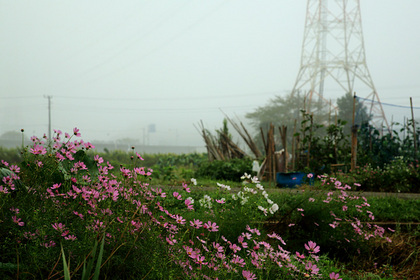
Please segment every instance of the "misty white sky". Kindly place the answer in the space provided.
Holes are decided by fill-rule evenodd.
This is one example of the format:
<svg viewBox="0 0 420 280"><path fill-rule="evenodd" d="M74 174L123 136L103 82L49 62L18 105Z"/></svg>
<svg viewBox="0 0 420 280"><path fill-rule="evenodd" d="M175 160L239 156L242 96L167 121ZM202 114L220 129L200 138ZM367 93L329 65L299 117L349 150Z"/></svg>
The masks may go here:
<svg viewBox="0 0 420 280"><path fill-rule="evenodd" d="M112 140L129 137L143 141L143 136L149 124L155 124L156 132L149 134L150 144L204 146L202 139L194 127L202 120L209 130L221 127L224 116L221 110L231 117L241 116L268 102L272 97L289 93L294 85L299 68L307 1L299 0L204 0L94 1L0 0L0 135L8 131L24 129L30 135L48 133L48 100L43 96L52 95L52 127L70 132L73 127L80 128L84 140ZM420 0L361 0L361 7L367 64L382 102L409 106L409 96L413 97L414 106L420 106Z"/></svg>

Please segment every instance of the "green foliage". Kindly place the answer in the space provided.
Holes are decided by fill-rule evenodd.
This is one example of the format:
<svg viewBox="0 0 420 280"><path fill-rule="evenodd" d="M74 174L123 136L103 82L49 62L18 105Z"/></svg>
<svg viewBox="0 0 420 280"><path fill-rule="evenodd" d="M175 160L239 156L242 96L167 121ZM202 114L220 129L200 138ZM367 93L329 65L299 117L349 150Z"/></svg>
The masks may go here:
<svg viewBox="0 0 420 280"><path fill-rule="evenodd" d="M312 115L302 110L303 119L301 123L301 132L294 134L301 139L300 151L301 159L298 163L298 169L303 170L307 167L307 161L306 156L309 150L310 155L309 160L309 170L318 174L321 173L329 173L331 164L335 164L339 163L348 162L350 158L350 147L348 138L344 133L344 127L346 122L341 120L337 120L337 124L332 124L326 127L320 124L314 123Z"/></svg>
<svg viewBox="0 0 420 280"><path fill-rule="evenodd" d="M345 135L351 135L351 130L353 115L353 107L354 97L352 93L348 93L343 96L337 99L338 114L338 118L346 122L344 125L343 130ZM363 105L361 101L356 98L355 109L356 109L355 116L355 125L360 126L365 123L368 123L372 118L369 116L367 107Z"/></svg>
<svg viewBox="0 0 420 280"><path fill-rule="evenodd" d="M171 154L164 154L158 155L158 158L155 164L151 167L153 170L153 177L160 180L165 182L174 183L180 181L189 181L189 179L193 177L195 170L204 162L208 160L205 154L200 154L194 153L192 154L183 154L179 155Z"/></svg>
<svg viewBox="0 0 420 280"><path fill-rule="evenodd" d="M419 159L419 155L415 155L413 136L411 128L412 123L411 119L409 122L401 127L399 131L393 130L389 133L379 130L368 124L363 124L358 132L358 165L363 166L367 164L376 167L376 166L383 167L399 157L403 157L408 162L413 162ZM417 133L417 137L419 137L420 129ZM400 124L397 123L392 125L398 126Z"/></svg>
<svg viewBox="0 0 420 280"><path fill-rule="evenodd" d="M252 168L252 159L245 158L243 159L234 159L222 161L221 160L217 160L210 162L203 162L198 168L195 174L196 177L210 178L214 180L223 180L240 181L241 176L245 173L251 174Z"/></svg>
<svg viewBox="0 0 420 280"><path fill-rule="evenodd" d="M357 190L369 191L392 192L405 192L420 193L420 178L419 174L420 170L418 162L410 163L400 157L386 164L382 168L378 167L375 168L368 164L353 171L346 174L339 175L342 180L348 184L359 183Z"/></svg>
<svg viewBox="0 0 420 280"><path fill-rule="evenodd" d="M21 150L20 148L9 148L0 147L0 160L3 160L8 162L12 164L16 164L22 161L22 157Z"/></svg>

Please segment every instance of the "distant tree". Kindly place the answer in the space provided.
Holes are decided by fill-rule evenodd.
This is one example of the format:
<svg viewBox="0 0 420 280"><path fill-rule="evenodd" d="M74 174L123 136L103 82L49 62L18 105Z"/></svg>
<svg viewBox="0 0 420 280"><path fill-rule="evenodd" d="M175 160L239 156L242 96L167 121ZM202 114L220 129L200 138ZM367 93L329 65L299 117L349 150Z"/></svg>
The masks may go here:
<svg viewBox="0 0 420 280"><path fill-rule="evenodd" d="M260 147L261 145L260 127L263 131L266 134L272 122L277 131L277 127L284 125L288 127L288 136L289 142L292 136L295 121L296 119L296 129L299 130L301 126L302 116L302 109L314 113L314 122L325 124L329 118L329 108L326 102L317 98L312 99L312 103L305 99L305 96L300 94L290 94L286 96L276 96L269 101L267 105L258 108L253 112L246 114L246 118L249 119L251 124L256 131L255 141ZM277 132L275 138L279 138ZM281 143L278 139L276 142Z"/></svg>
<svg viewBox="0 0 420 280"><path fill-rule="evenodd" d="M344 132L347 136L351 131L353 112L353 102L354 98L351 93L348 93L343 96L337 99L338 114L338 118L346 122L344 128ZM365 106L356 98L356 103L355 124L361 127L362 123L367 123L371 120L371 116L369 116L367 107Z"/></svg>
<svg viewBox="0 0 420 280"><path fill-rule="evenodd" d="M8 131L0 135L0 140L9 140L18 141L16 142L22 141L22 132L14 131ZM25 140L27 140L27 137L25 137Z"/></svg>

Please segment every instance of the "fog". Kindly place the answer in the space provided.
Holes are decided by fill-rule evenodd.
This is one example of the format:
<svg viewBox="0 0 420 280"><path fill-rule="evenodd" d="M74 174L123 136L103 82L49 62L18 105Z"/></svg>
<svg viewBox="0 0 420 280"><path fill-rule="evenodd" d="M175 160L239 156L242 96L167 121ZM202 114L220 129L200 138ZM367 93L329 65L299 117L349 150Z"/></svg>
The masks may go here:
<svg viewBox="0 0 420 280"><path fill-rule="evenodd" d="M28 135L48 133L48 101L47 96L51 96L51 127L70 132L74 126L79 128L85 141L113 141L124 138L138 139L139 143L154 145L205 146L201 136L194 126L202 120L206 128L213 130L221 127L224 115L241 118L276 95L288 94L293 87L299 68L306 8L306 0L267 0L261 1L239 0L223 0L83 1L20 1L0 0L0 135L9 131L19 131L23 127ZM418 30L420 23L420 0L369 0L360 2L367 64L382 103L409 106L409 97L413 97L414 106L420 106L420 34ZM329 98L337 98L345 93L329 92Z"/></svg>

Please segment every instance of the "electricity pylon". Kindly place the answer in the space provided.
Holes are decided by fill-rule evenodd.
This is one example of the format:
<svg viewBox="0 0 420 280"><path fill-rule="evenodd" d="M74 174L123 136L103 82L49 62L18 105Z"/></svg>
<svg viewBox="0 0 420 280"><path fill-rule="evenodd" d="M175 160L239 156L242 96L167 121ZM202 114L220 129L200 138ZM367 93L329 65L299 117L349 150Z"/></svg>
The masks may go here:
<svg viewBox="0 0 420 280"><path fill-rule="evenodd" d="M301 57L301 64L292 93L305 92L310 103L315 94L320 99L324 99L324 93L338 87L339 97L346 93L356 93L368 100L372 100L369 111L374 126L380 128L384 125L389 127L378 95L368 69L366 62L364 43L361 20L360 4L359 0L308 0ZM367 94L361 91L368 88Z"/></svg>

